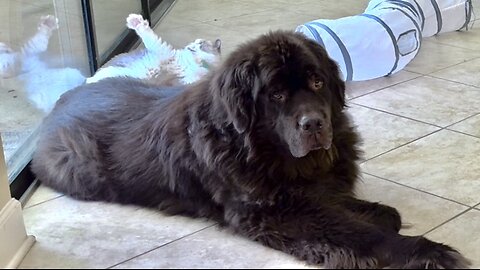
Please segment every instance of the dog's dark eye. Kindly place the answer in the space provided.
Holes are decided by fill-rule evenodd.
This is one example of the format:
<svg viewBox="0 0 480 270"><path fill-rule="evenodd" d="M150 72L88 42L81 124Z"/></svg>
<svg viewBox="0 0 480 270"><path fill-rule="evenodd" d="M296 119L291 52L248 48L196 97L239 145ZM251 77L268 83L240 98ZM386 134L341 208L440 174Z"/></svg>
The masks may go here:
<svg viewBox="0 0 480 270"><path fill-rule="evenodd" d="M313 84L314 89L318 90L322 89L323 85L323 82L319 80L315 80Z"/></svg>
<svg viewBox="0 0 480 270"><path fill-rule="evenodd" d="M279 93L275 93L272 95L272 99L279 102L284 102L286 98L287 97L283 94Z"/></svg>

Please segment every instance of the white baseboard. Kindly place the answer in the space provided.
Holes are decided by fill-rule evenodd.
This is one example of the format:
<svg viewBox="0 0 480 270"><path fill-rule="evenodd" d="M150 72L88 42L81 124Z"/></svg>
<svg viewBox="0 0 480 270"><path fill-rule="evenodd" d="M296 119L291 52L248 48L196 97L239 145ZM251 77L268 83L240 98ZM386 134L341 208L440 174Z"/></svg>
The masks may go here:
<svg viewBox="0 0 480 270"><path fill-rule="evenodd" d="M35 241L35 236L27 236L23 218L22 209L20 202L12 198L0 211L0 268L16 268L20 264L24 257L28 252Z"/></svg>

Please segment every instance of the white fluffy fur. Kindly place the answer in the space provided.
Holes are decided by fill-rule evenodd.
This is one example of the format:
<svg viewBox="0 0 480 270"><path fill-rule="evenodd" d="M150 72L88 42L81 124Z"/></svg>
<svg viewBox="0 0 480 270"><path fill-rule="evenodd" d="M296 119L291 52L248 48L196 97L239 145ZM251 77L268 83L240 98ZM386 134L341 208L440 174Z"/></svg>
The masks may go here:
<svg viewBox="0 0 480 270"><path fill-rule="evenodd" d="M134 29L143 42L145 49L137 50L116 56L89 78L85 78L76 68L51 68L40 58L47 49L49 40L54 30L58 29L58 20L52 16L45 16L41 18L36 34L26 42L20 51L16 52L4 43L0 43L0 76L4 78L15 78L17 87L24 89L30 102L46 113L50 111L63 93L84 83L93 83L105 78L126 76L148 80L167 74L174 75L181 84L189 84L198 80L207 72L210 67L216 65L220 58L220 39L213 43L199 38L182 49L174 49L155 34L147 22L141 15L131 14L127 19L127 27Z"/></svg>
<svg viewBox="0 0 480 270"><path fill-rule="evenodd" d="M51 68L41 59L41 55L47 50L49 40L54 30L58 29L58 20L53 16L50 15L41 17L37 31L22 47L20 51L15 51L5 44L0 42L0 76L3 78L14 78L17 86L25 91L27 96L31 103L41 110L47 113L52 109L55 103L63 93L71 89L84 83L85 78L79 70L71 68Z"/></svg>
<svg viewBox="0 0 480 270"><path fill-rule="evenodd" d="M135 30L137 34L141 39L145 47L143 50L137 50L117 56L107 63L100 69L92 77L87 79L86 83L91 83L96 82L105 78L127 76L147 80L166 73L176 76L182 84L190 84L200 79L208 70L210 66L214 65L219 61L220 55L220 39L213 44L209 41L201 39L197 39L182 49L175 49L156 35L154 31L150 28L148 21L143 19L141 15L135 14L131 14L126 19L128 28Z"/></svg>

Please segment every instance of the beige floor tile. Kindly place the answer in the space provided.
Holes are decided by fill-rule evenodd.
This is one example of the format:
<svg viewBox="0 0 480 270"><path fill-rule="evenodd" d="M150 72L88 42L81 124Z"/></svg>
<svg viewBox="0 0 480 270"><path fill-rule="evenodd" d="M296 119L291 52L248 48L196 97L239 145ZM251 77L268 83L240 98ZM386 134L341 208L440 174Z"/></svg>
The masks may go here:
<svg viewBox="0 0 480 270"><path fill-rule="evenodd" d="M271 30L285 29L283 30L295 30L296 27L308 21L315 19L315 17L311 15L300 14L279 9L274 9L248 15L209 22L210 24L232 30L239 31L241 33L264 34Z"/></svg>
<svg viewBox="0 0 480 270"><path fill-rule="evenodd" d="M470 210L470 211L451 221L428 234L425 236L431 239L451 246L460 251L465 256L472 261L471 269L480 269L480 237L477 236L480 231L480 211L476 210Z"/></svg>
<svg viewBox="0 0 480 270"><path fill-rule="evenodd" d="M25 94L22 90L21 82L15 79L10 79L6 80L0 80L0 131L22 131L27 129L31 129L41 121L43 114L32 105L28 100Z"/></svg>
<svg viewBox="0 0 480 270"><path fill-rule="evenodd" d="M404 82L418 77L422 75L402 70L397 73L390 75L392 76L385 77L364 81L352 81L346 82L346 93L347 97L351 99L357 97L370 93L374 91L394 85L403 82Z"/></svg>
<svg viewBox="0 0 480 270"><path fill-rule="evenodd" d="M28 231L36 236L38 241L20 267L27 268L65 267L74 268L95 268L111 266L153 249L153 251L117 266L117 268L189 267L200 268L306 268L304 264L289 256L215 228L210 228L178 240L184 236L209 226L213 223L179 217L166 217L157 212L134 207L76 201L41 186L27 203L24 212ZM472 31L447 33L425 40L419 55L402 71L390 77L363 82L348 83L347 96L355 102L444 127L480 112L480 89L432 78L418 78L415 72L425 74L438 71L435 76L479 86L480 82L475 74L479 73L478 60L472 60L480 56L479 24ZM293 9L289 0L260 1L256 0L179 0L155 30L162 38L176 47L181 47L197 38L223 39L222 54L226 57L239 44L272 28L294 29L296 25L315 19L332 19L362 13L369 0L296 0ZM480 189L478 159L480 152L480 139L444 130L387 153L365 163L362 167L367 172L470 205L480 202ZM409 235L423 233L447 220L465 209L462 205L365 174L364 182L359 185L359 195L368 200L381 202L398 208L406 222L414 226L401 232ZM353 105L351 111L365 140L366 157L372 157L434 131L438 128L385 113ZM426 236L452 245L474 260L476 267L480 267L480 244L474 236L480 229L480 211L469 211ZM22 0L20 8L14 9L13 22L24 19L14 33L6 33L0 25L0 37L17 45L34 31L40 14L55 12L51 0L32 1ZM39 114L22 99L13 98L5 87L0 92L0 131L7 123L17 129L24 129L39 121ZM454 125L451 129L478 136L480 119L478 115ZM74 37L80 37L81 23L73 26L61 25ZM106 18L103 29L114 29L119 23L108 23L111 11L102 13ZM60 52L59 36L53 36L50 51ZM65 12L79 17L78 3ZM480 1L474 0L477 18L480 17ZM71 51L77 51L73 41ZM157 248L173 240L177 240L163 247Z"/></svg>
<svg viewBox="0 0 480 270"><path fill-rule="evenodd" d="M240 34L239 32L222 28L204 23L199 23L194 25L172 29L161 29L159 30L155 29L155 32L164 40L176 48L183 48L187 44L194 41L195 39L200 38L214 40L218 38L222 39L222 56L227 57L239 44L245 42L246 39L257 37L255 36L257 35L248 33L244 34Z"/></svg>
<svg viewBox="0 0 480 270"><path fill-rule="evenodd" d="M212 227L141 256L117 266L118 269L129 268L238 268L308 268L305 264L288 255L278 251L265 247L260 244L238 236L235 236L226 231L219 231L216 227Z"/></svg>
<svg viewBox="0 0 480 270"><path fill-rule="evenodd" d="M291 4L292 4L291 0L271 0L267 1L257 0L239 0L239 1L252 3L255 4L260 4L274 8L285 8L286 5ZM311 0L296 0L295 3L296 4L305 4L313 1Z"/></svg>
<svg viewBox="0 0 480 270"><path fill-rule="evenodd" d="M173 8L172 11L180 15L186 20L191 20L199 22L211 21L216 20L229 18L244 15L250 14L267 10L272 8L270 6L262 4L264 1L255 3L239 1L215 0L185 0L183 1L178 1Z"/></svg>
<svg viewBox="0 0 480 270"><path fill-rule="evenodd" d="M473 50L480 50L480 25L477 23L475 23L472 28L467 31L461 30L463 31L455 31L447 33L443 33L429 38L429 41L431 41L439 43L458 47Z"/></svg>
<svg viewBox="0 0 480 270"><path fill-rule="evenodd" d="M300 14L306 14L316 16L316 19L335 19L343 17L355 15L363 13L367 6L369 1L367 0L344 0L340 1L336 0L312 0L306 3L296 4L294 9L290 6L285 6L284 9L293 11Z"/></svg>
<svg viewBox="0 0 480 270"><path fill-rule="evenodd" d="M480 1L476 0L474 0L472 1L473 5L473 8L474 14L471 15L476 17L474 17L475 20L479 20L480 18Z"/></svg>
<svg viewBox="0 0 480 270"><path fill-rule="evenodd" d="M24 209L32 207L41 203L55 199L64 196L64 195L55 191L54 190L43 185L40 185L34 192L30 198L29 198L24 207Z"/></svg>
<svg viewBox="0 0 480 270"><path fill-rule="evenodd" d="M466 84L475 86L480 87L480 57L455 66L441 70L437 72L431 74L431 76L437 77ZM480 39L479 41L479 49L480 47Z"/></svg>
<svg viewBox="0 0 480 270"><path fill-rule="evenodd" d="M280 252L267 248L243 238L231 234L227 231L220 231L215 226L160 248L115 267L116 268L230 268L303 268L307 267L304 263ZM458 204L451 202L417 191L412 190L371 176L366 176L360 185L358 191L360 197L373 201L378 201L398 208L407 223L413 225L408 229L401 230L403 234L410 235L421 234L454 216L467 208ZM435 218L425 219L425 215L431 215ZM240 261L237 254L242 254Z"/></svg>
<svg viewBox="0 0 480 270"><path fill-rule="evenodd" d="M480 201L480 168L477 161L480 154L480 139L448 130L443 130L426 137L366 162L361 165L365 172L434 194L472 206Z"/></svg>
<svg viewBox="0 0 480 270"><path fill-rule="evenodd" d="M358 98L353 101L354 103L390 112L396 114L432 124L444 127L459 121L480 112L480 89L473 87L448 81L430 77L421 77L416 79L381 90Z"/></svg>
<svg viewBox="0 0 480 270"><path fill-rule="evenodd" d="M162 17L156 26L156 31L161 30L170 29L187 26L196 24L199 22L197 21L196 21L191 18L186 18L180 10L176 8L176 6L179 2L180 1L175 1L171 7L169 9L164 17Z"/></svg>
<svg viewBox="0 0 480 270"><path fill-rule="evenodd" d="M375 110L352 104L348 110L348 111L352 116L355 124L363 140L364 159L368 159L412 141L422 136L424 136L439 129L440 128L426 124Z"/></svg>
<svg viewBox="0 0 480 270"><path fill-rule="evenodd" d="M417 56L406 66L404 70L415 72L423 74L428 74L478 57L480 56L480 51L476 51L455 47L426 40L424 40Z"/></svg>
<svg viewBox="0 0 480 270"><path fill-rule="evenodd" d="M29 8L29 12L31 12L35 14L39 14L47 12L51 12L55 10L58 12L65 12L73 15L82 16L81 3L74 1L63 1L41 0L32 1L30 0L16 0L14 1L24 4L28 4L34 7ZM50 14L54 15L53 13Z"/></svg>
<svg viewBox="0 0 480 270"><path fill-rule="evenodd" d="M452 126L449 129L458 131L469 134L475 136L480 137L480 115L475 115L477 116L472 117Z"/></svg>
<svg viewBox="0 0 480 270"><path fill-rule="evenodd" d="M21 264L20 268L105 268L113 265L211 225L212 224L201 220L196 220L180 217L165 217L157 211L143 209L135 207L93 202L85 202L77 201L67 197L62 197L24 210L24 218L28 233L36 237L37 241Z"/></svg>
<svg viewBox="0 0 480 270"><path fill-rule="evenodd" d="M468 209L468 207L431 195L372 176L364 174L362 181L358 184L357 189L358 197L370 201L385 204L395 208L399 211L402 217L402 221L404 225L409 225L402 228L400 233L406 235L419 235L423 234L462 212Z"/></svg>

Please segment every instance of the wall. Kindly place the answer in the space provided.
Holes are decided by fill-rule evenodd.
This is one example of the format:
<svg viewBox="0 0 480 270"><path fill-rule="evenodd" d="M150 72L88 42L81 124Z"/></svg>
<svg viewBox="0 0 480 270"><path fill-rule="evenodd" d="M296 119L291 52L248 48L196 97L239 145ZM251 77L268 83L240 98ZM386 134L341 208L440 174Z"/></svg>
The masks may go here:
<svg viewBox="0 0 480 270"><path fill-rule="evenodd" d="M7 177L7 172L4 158L3 145L0 137L0 210L5 206L10 199L12 197L10 196L9 183Z"/></svg>

